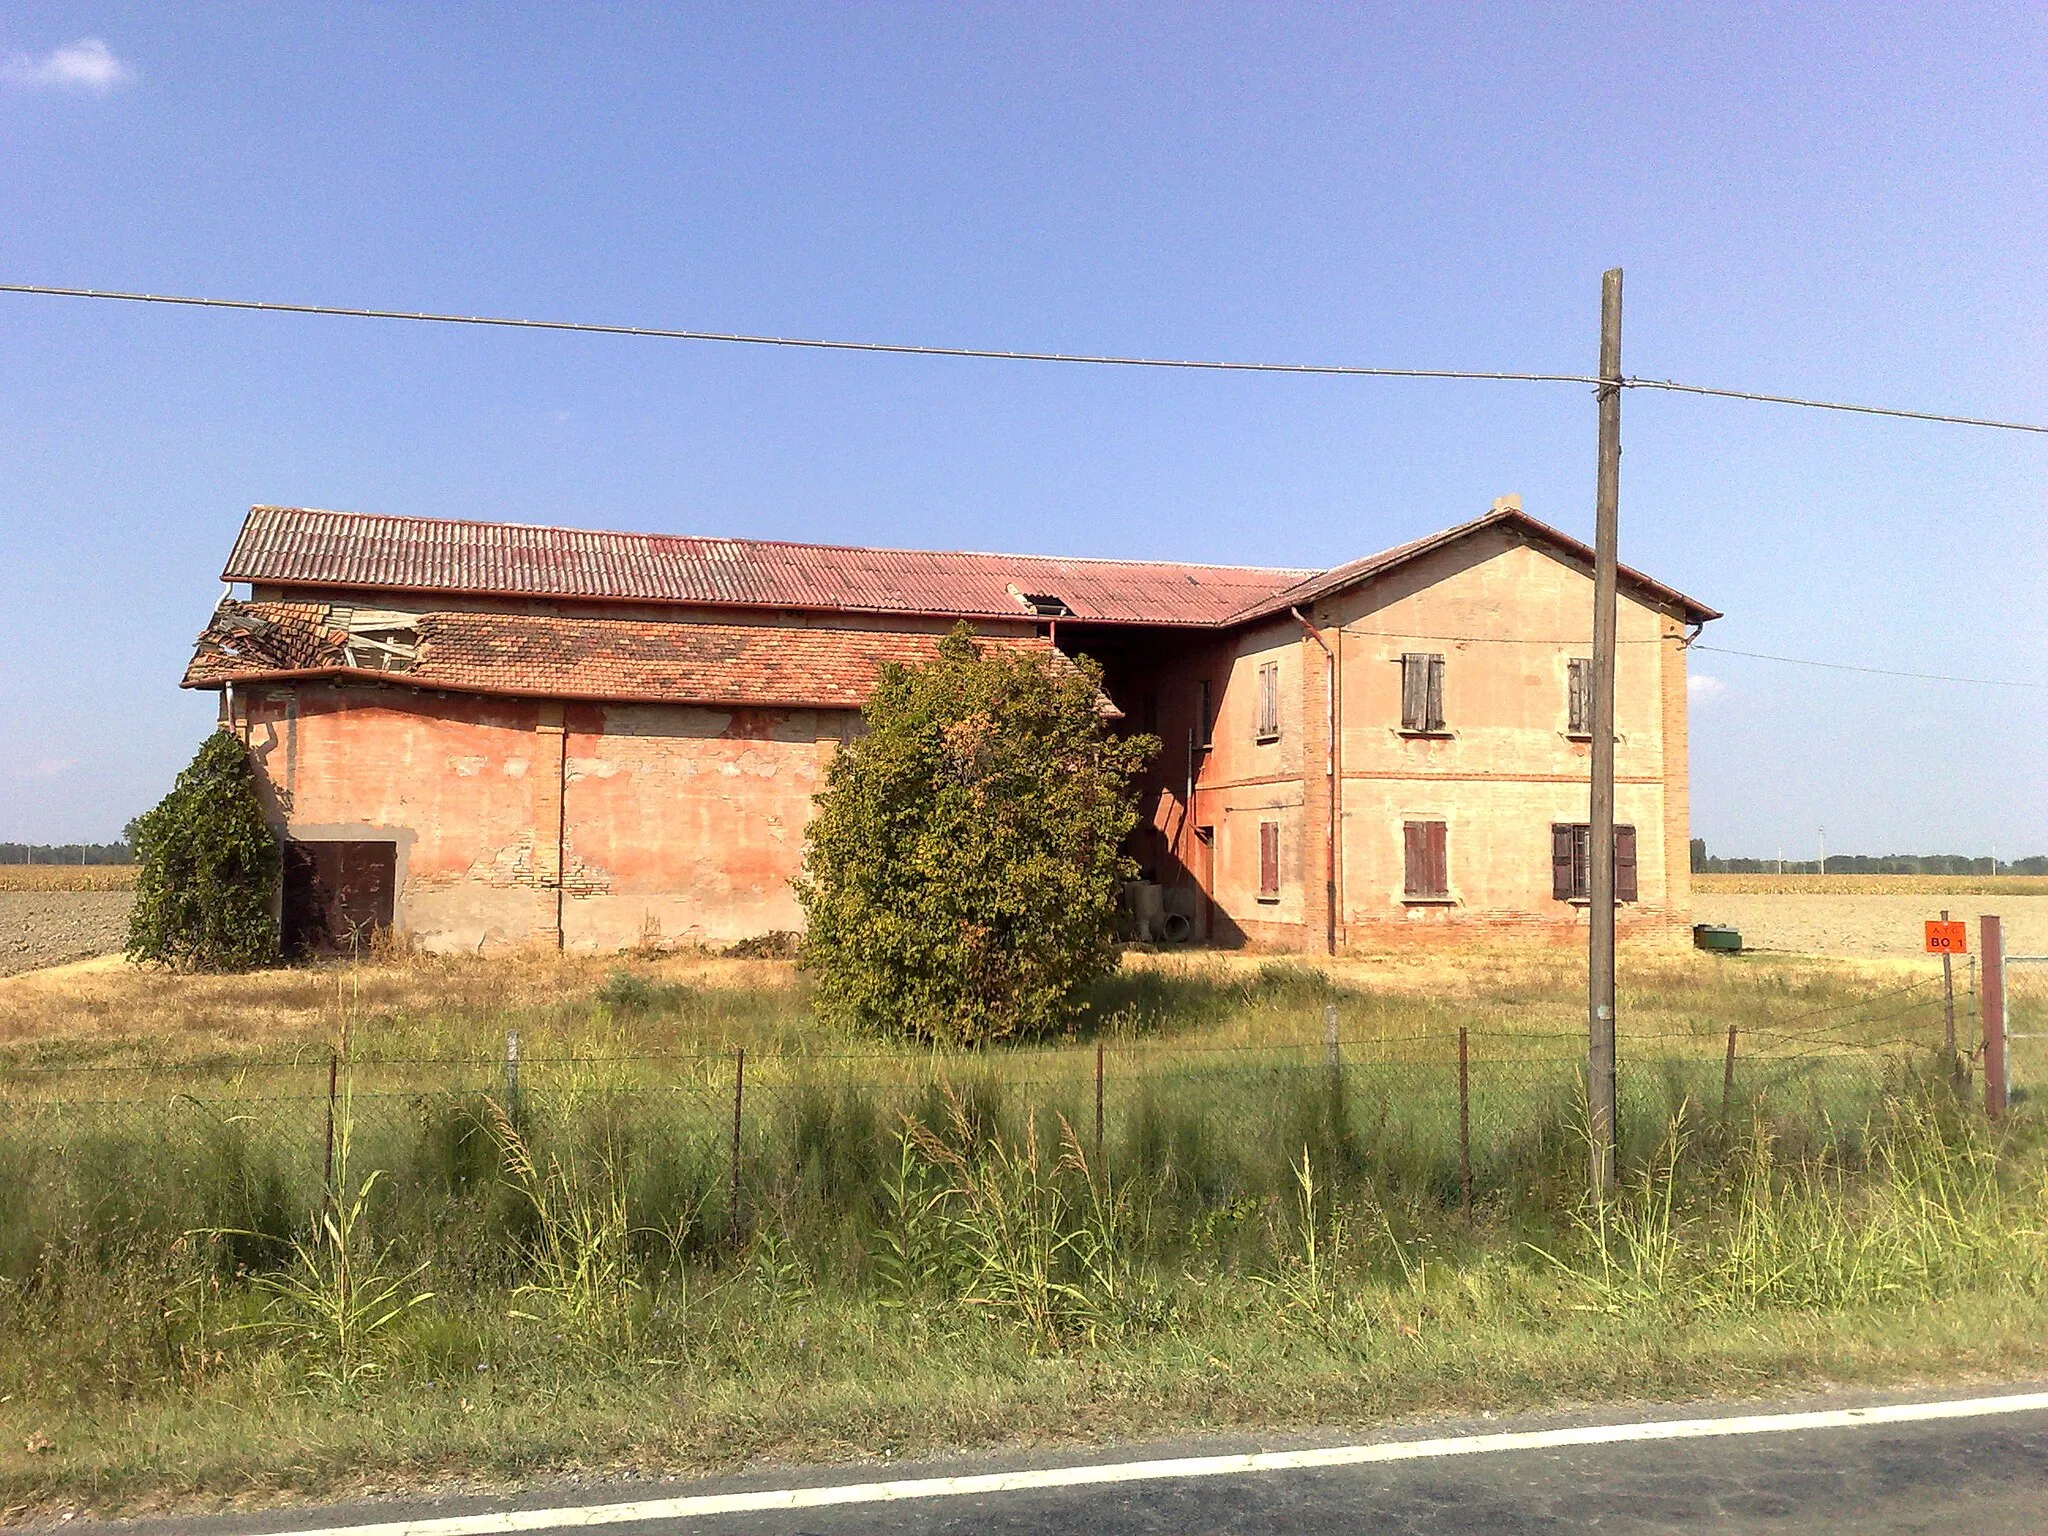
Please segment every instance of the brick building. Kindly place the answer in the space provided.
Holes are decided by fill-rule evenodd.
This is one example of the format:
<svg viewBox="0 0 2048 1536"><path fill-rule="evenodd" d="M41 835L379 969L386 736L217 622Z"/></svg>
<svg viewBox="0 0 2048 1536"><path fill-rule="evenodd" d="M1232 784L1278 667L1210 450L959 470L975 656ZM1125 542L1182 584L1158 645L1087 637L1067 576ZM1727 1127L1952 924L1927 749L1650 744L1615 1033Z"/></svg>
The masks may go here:
<svg viewBox="0 0 2048 1536"><path fill-rule="evenodd" d="M223 600L200 639L183 685L220 691L222 721L251 743L287 844L285 927L296 948L330 948L367 926L392 923L432 949L534 943L601 949L680 941L723 942L801 924L792 891L811 799L885 660L919 661L962 618L988 643L1096 657L1121 728L1154 732L1164 744L1141 786L1143 820L1133 846L1175 934L1294 950L1369 944L1393 925L1471 922L1568 925L1581 920L1589 749L1584 723L1592 552L1505 502L1474 522L1329 571L882 550L574 530L265 507L250 511L222 574L250 597ZM1688 884L1685 640L1715 612L1642 574L1623 572L1617 690L1617 795L1624 924L1682 920Z"/></svg>

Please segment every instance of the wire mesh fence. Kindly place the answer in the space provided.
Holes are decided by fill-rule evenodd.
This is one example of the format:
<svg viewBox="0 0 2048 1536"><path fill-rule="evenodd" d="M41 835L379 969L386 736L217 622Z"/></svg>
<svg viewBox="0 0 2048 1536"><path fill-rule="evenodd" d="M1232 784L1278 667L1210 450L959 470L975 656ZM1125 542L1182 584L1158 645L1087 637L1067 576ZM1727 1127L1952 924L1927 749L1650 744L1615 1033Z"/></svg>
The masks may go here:
<svg viewBox="0 0 2048 1536"><path fill-rule="evenodd" d="M2005 959L2007 1103L2016 1106L2034 1100L2048 1099L2048 955L2008 955Z"/></svg>
<svg viewBox="0 0 2048 1536"><path fill-rule="evenodd" d="M1032 1142L1116 1179L1141 1177L1186 1216L1285 1197L1300 1159L1365 1175L1446 1207L1501 1196L1583 1160L1584 1040L1571 1034L1468 1029L1398 1038L1347 1032L1333 1007L1320 1039L1220 1047L1134 1039L986 1051L531 1056L511 1037L496 1058L300 1059L136 1068L8 1067L0 1071L0 1271L21 1266L37 1246L83 1232L210 1229L268 1235L273 1247L335 1183L338 1162L381 1172L389 1222L419 1232L504 1195L507 1137L570 1164L598 1159L670 1241L701 1247L729 1240L762 1219L836 1220L872 1214L888 1167L914 1129L977 1144ZM1623 1036L1618 1134L1624 1164L1650 1158L1681 1106L1697 1125L1768 1123L1807 1147L1853 1139L1893 1092L1942 1070L1942 998L1919 982L1855 1005L1733 1030L1708 1019L1681 1033ZM2015 1019L2032 1020L2048 986L2015 998Z"/></svg>

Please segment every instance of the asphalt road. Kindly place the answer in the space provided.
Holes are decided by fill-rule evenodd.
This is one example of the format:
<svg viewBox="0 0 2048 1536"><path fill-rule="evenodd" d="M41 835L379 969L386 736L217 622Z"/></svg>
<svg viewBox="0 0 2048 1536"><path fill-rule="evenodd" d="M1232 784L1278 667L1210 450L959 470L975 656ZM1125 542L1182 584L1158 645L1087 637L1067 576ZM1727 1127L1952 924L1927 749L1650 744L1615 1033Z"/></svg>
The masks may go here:
<svg viewBox="0 0 2048 1536"><path fill-rule="evenodd" d="M1380 1433L1162 1443L1095 1449L1082 1455L988 1457L929 1464L798 1469L682 1484L619 1483L538 1489L523 1497L384 1500L247 1517L201 1517L110 1525L68 1522L66 1532L239 1536L368 1526L391 1536L418 1520L432 1536L487 1536L498 1531L553 1533L590 1529L588 1514L619 1503L825 1489L900 1479L977 1478L1157 1459L1277 1452L1283 1457L1333 1446L1400 1446L1403 1459L1203 1475L1148 1474L1130 1481L992 1491L758 1511L717 1511L603 1524L628 1536L938 1536L942 1533L1016 1533L1020 1536L1201 1536L1205 1533L1299 1533L1303 1536L1478 1536L1482 1533L1893 1533L1942 1531L1945 1536L2048 1534L2048 1404L1944 1420L1780 1429L1692 1438L1541 1445L1443 1454L1415 1442L1529 1432L1563 1439L1600 1425L1600 1433L1627 1436L1635 1423L1858 1409L1870 1404L2042 1392L2037 1385L1879 1399L1838 1396L1780 1404L1587 1414L1407 1426Z"/></svg>

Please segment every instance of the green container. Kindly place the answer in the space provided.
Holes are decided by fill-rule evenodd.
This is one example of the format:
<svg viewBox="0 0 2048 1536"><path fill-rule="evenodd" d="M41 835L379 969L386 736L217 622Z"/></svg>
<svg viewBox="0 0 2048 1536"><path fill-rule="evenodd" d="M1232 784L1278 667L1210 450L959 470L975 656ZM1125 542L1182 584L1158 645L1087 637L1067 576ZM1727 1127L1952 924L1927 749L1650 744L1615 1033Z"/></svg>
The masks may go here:
<svg viewBox="0 0 2048 1536"><path fill-rule="evenodd" d="M1695 924L1692 929L1695 946L1699 949L1723 953L1740 953L1743 947L1740 932L1734 928L1705 924Z"/></svg>

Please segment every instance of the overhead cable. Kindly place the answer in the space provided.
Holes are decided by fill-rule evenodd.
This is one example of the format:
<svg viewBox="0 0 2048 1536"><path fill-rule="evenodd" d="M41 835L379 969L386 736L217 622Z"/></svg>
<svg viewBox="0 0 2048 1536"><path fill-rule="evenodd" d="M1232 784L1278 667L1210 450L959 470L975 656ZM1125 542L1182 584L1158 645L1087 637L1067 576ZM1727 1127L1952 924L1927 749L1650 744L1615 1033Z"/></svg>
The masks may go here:
<svg viewBox="0 0 2048 1536"><path fill-rule="evenodd" d="M631 325L233 299L0 282L0 292L258 312L391 320L877 354L1158 369L1428 380L1581 384L1602 388L1614 383L1594 375L1553 372L1384 367L1160 357L861 341ZM1624 387L2046 435L2048 425L1930 411L1834 401L1630 376L1618 381Z"/></svg>
<svg viewBox="0 0 2048 1536"><path fill-rule="evenodd" d="M1720 654L1816 668L1916 680L2033 690L2048 688L2048 683L2028 681L1987 679L1915 672L1816 660L1714 646L1696 641L1689 649Z"/></svg>
<svg viewBox="0 0 2048 1536"><path fill-rule="evenodd" d="M841 340L626 325L242 300L2 283L1 292L276 313L318 315L836 351L969 359L1078 364L1113 367L1481 381L1602 384L1596 376L1550 373L1378 367L1169 358Z"/></svg>

